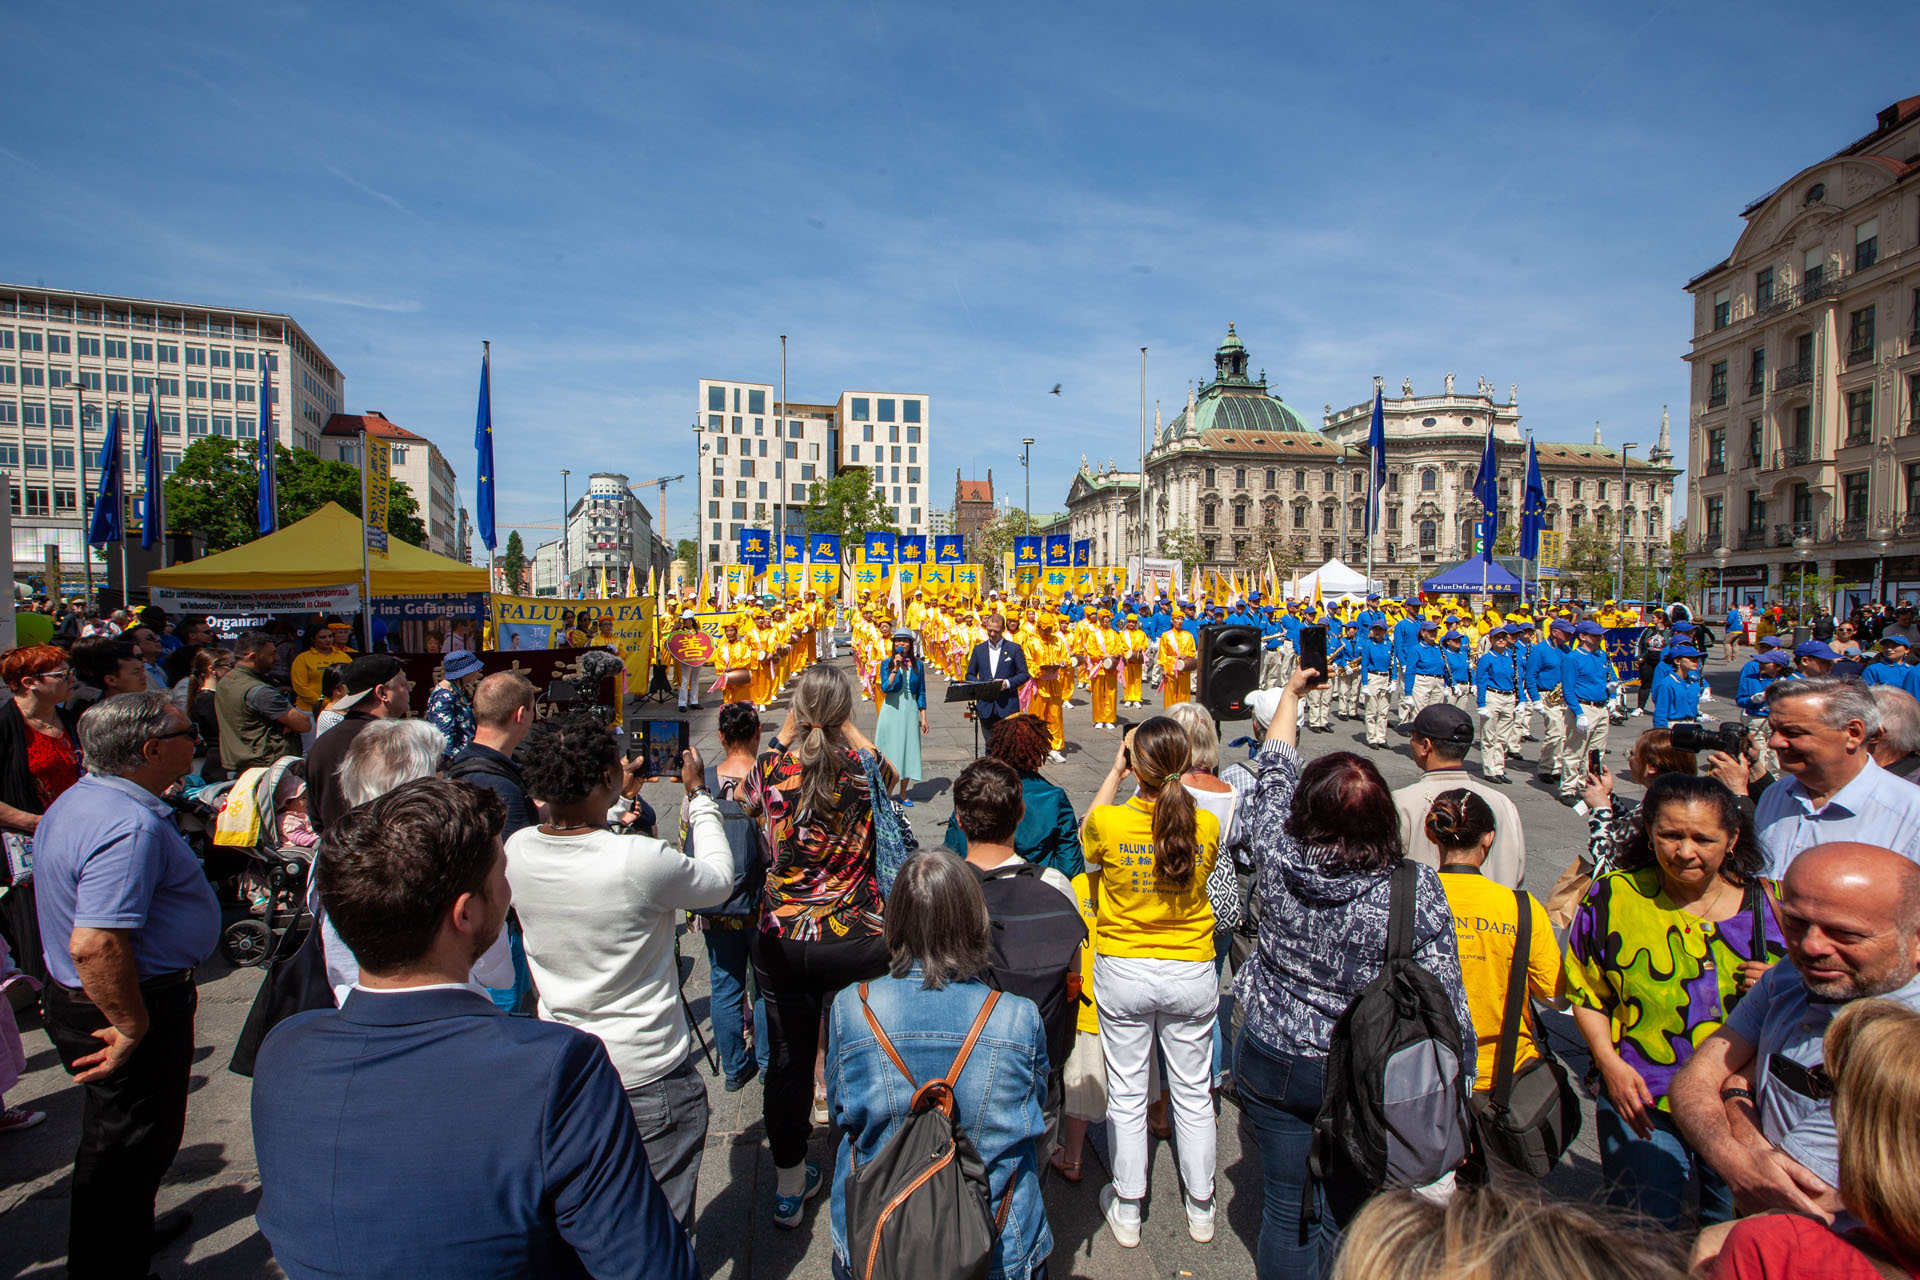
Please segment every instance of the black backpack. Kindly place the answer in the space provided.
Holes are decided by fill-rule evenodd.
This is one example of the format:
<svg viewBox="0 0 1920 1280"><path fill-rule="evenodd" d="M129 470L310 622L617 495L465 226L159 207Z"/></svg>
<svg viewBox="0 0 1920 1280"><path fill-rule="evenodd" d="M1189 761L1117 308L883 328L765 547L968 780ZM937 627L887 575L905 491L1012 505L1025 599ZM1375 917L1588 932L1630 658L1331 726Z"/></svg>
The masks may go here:
<svg viewBox="0 0 1920 1280"><path fill-rule="evenodd" d="M849 1170L845 1182L845 1225L851 1275L860 1280L981 1280L989 1273L995 1241L1005 1222L1015 1184L1010 1179L996 1213L991 1210L987 1167L956 1117L953 1089L1001 994L991 990L945 1076L921 1084L914 1079L867 1003L868 984L858 988L864 1016L887 1057L914 1088L908 1116L872 1160Z"/></svg>
<svg viewBox="0 0 1920 1280"><path fill-rule="evenodd" d="M1417 864L1403 859L1391 876L1387 958L1378 976L1357 995L1333 1028L1322 1107L1315 1122L1302 1213L1309 1222L1318 1218L1314 1189L1320 1181L1337 1181L1371 1190L1422 1187L1459 1166L1468 1152L1473 1125L1468 1105L1468 1063L1464 1060L1463 1037L1450 999L1441 982L1412 959Z"/></svg>
<svg viewBox="0 0 1920 1280"><path fill-rule="evenodd" d="M766 870L757 826L735 795L735 790L722 791L716 770L708 765L703 782L716 800L733 858L733 889L726 901L714 908L701 910L699 914L721 917L750 918L758 911Z"/></svg>
<svg viewBox="0 0 1920 1280"><path fill-rule="evenodd" d="M992 984L998 990L1029 999L1038 1007L1045 1031L1051 1072L1061 1072L1071 1048L1076 1028L1076 1004L1068 985L1068 975L1088 934L1076 902L1042 880L1039 867L1022 862L978 872L990 919L990 964Z"/></svg>

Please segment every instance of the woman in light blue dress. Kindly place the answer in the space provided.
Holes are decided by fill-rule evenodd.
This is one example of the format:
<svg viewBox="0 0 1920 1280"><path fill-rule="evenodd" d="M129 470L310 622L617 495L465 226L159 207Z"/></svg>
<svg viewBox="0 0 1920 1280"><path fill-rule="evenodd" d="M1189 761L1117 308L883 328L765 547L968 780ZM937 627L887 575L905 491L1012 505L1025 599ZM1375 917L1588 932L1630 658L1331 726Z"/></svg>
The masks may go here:
<svg viewBox="0 0 1920 1280"><path fill-rule="evenodd" d="M926 731L924 664L918 655L914 633L901 627L892 633L892 650L881 672L881 701L873 743L894 768L899 778L899 794L902 805L911 806L913 802L904 795L910 782L921 778L921 737Z"/></svg>

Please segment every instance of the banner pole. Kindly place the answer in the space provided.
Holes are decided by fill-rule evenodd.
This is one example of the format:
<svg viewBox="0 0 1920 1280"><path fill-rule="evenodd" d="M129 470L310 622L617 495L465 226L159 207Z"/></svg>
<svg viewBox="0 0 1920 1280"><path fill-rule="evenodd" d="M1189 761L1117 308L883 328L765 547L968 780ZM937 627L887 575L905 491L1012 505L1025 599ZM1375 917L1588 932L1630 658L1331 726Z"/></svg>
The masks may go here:
<svg viewBox="0 0 1920 1280"><path fill-rule="evenodd" d="M368 468L369 464L367 432L363 429L360 433L359 439L362 535L361 544L363 567L362 591L363 653L373 653L372 631L370 551L368 543L366 517L369 500Z"/></svg>

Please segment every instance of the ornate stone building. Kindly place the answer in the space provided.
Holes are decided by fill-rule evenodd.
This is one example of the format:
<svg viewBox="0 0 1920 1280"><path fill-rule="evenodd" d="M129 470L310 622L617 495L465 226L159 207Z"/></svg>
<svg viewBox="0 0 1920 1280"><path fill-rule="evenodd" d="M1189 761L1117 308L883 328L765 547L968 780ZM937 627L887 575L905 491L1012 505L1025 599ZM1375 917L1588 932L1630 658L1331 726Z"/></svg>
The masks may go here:
<svg viewBox="0 0 1920 1280"><path fill-rule="evenodd" d="M1245 347L1232 328L1215 355L1216 374L1164 428L1158 413L1146 465L1151 523L1143 532L1139 519L1139 474L1108 460L1104 467L1082 462L1067 501L1075 539L1093 539L1095 563L1130 564L1144 541L1158 553L1170 531L1188 531L1198 540L1206 566L1221 569L1264 561L1269 548L1283 569L1307 570L1336 557L1363 571L1368 561L1364 520L1371 399L1338 411L1327 405L1320 431L1268 390L1266 378L1250 379ZM1383 406L1387 444L1387 485L1374 538L1374 576L1396 593L1414 590L1421 579L1472 554L1474 526L1483 513L1469 492L1491 421L1501 458L1502 524L1516 522L1526 453L1515 389L1503 404L1484 377L1473 392L1457 392L1450 374L1440 395L1415 396L1410 379ZM1598 444L1538 443L1550 528L1569 532L1592 526L1618 534L1620 518L1627 520L1627 541L1644 558L1665 544L1670 531L1674 471L1664 417L1656 440L1644 458L1628 455L1623 493L1621 452Z"/></svg>
<svg viewBox="0 0 1920 1280"><path fill-rule="evenodd" d="M1795 175L1741 212L1747 224L1728 257L1687 284L1694 305L1691 380L1687 563L1708 583L1704 604L1717 612L1729 602L1792 596L1799 574L1834 576L1842 610L1850 599L1920 597L1920 232L1920 101L1917 95L1885 108L1871 133Z"/></svg>

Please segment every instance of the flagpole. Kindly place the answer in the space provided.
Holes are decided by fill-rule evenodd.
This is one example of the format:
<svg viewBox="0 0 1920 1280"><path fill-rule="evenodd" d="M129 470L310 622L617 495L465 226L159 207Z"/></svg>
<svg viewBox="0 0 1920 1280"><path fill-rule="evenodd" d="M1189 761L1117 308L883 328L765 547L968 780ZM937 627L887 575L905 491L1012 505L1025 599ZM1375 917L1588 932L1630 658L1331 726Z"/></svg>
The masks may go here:
<svg viewBox="0 0 1920 1280"><path fill-rule="evenodd" d="M371 602L372 598L371 587L370 553L367 536L366 515L369 501L368 468L368 434L363 428L359 435L362 533L361 544L363 567L363 598L362 611L364 652L373 653Z"/></svg>
<svg viewBox="0 0 1920 1280"><path fill-rule="evenodd" d="M785 512L785 499L790 481L784 466L785 458L787 398L787 335L781 334L781 375L780 400L775 425L777 446L776 469L775 522L774 520L776 562L784 566Z"/></svg>

